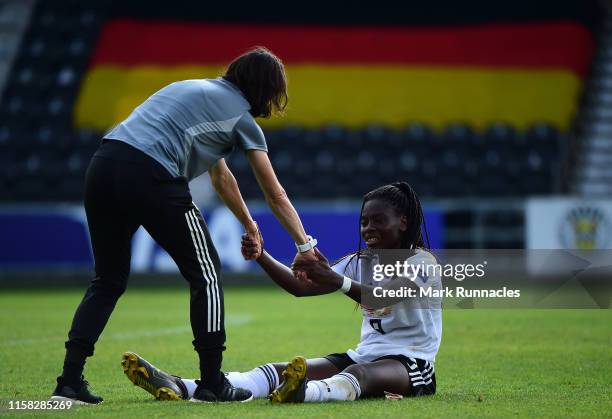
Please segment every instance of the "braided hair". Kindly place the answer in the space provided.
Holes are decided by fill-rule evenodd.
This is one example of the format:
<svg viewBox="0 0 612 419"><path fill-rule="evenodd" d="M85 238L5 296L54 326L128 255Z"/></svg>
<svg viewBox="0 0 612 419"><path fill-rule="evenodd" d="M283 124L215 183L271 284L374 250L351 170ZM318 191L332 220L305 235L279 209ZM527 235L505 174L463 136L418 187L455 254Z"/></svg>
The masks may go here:
<svg viewBox="0 0 612 419"><path fill-rule="evenodd" d="M411 186L405 181L393 183L379 187L369 192L364 196L360 214L360 220L366 202L373 200L382 200L394 207L398 214L405 216L408 221L408 229L403 233L401 243L401 248L413 249L418 247L423 248L429 248L429 240L426 228L423 228L427 242L426 247L421 226L425 227L425 220L420 200ZM361 235L358 249L361 250Z"/></svg>
<svg viewBox="0 0 612 419"><path fill-rule="evenodd" d="M365 204L369 201L374 200L382 200L386 202L396 210L398 214L405 216L408 222L408 227L406 231L402 233L401 244L401 248L410 249L422 248L429 249L430 245L423 212L420 200L411 186L407 182L399 181L393 183L381 186L369 192L364 195L359 218L361 220ZM359 244L356 252L351 255L351 260L356 256L358 261L363 251L361 232L359 234Z"/></svg>

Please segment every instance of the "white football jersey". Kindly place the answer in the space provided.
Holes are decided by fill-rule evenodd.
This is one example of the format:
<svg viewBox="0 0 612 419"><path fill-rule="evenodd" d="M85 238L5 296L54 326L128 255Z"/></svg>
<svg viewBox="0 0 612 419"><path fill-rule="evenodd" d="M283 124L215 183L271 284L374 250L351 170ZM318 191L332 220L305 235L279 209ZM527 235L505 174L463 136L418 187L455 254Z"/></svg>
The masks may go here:
<svg viewBox="0 0 612 419"><path fill-rule="evenodd" d="M356 349L348 349L347 354L357 363L370 362L380 357L390 355L403 355L407 357L419 358L433 363L441 342L442 324L441 299L420 299L421 304L425 300L426 307L432 308L417 308L407 300L402 301L389 307L378 309L370 309L362 306L363 318L360 341ZM362 279L361 263L370 263L361 258L357 263L357 258L348 256L332 267L335 272L359 282L371 283L371 278ZM419 275L414 282L416 286L423 288L441 289L441 279L439 275ZM417 249L415 254L406 260L411 264L426 264L434 265L438 262L431 253L421 249Z"/></svg>

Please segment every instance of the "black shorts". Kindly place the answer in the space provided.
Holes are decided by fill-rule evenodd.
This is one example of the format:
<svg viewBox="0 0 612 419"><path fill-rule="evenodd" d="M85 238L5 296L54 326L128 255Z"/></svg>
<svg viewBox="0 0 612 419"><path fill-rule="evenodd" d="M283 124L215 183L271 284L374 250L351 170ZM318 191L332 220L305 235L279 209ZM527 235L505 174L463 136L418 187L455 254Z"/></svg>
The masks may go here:
<svg viewBox="0 0 612 419"><path fill-rule="evenodd" d="M387 355L375 359L371 362L387 359L391 359L396 360L402 363L406 369L410 378L410 391L404 396L416 396L433 395L436 391L436 384L435 373L433 365L427 361L420 359L407 357L403 355ZM328 360L341 371L352 365L357 364L345 353L334 353L323 357Z"/></svg>

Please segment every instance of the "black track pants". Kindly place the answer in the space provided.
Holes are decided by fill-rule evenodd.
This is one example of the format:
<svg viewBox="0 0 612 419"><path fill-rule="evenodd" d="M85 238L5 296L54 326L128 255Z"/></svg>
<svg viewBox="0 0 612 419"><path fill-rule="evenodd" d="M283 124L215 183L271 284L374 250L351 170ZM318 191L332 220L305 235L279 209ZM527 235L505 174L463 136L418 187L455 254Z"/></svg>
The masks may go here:
<svg viewBox="0 0 612 419"><path fill-rule="evenodd" d="M130 269L131 239L138 227L143 226L150 234L172 257L190 286L190 316L194 339L193 344L201 359L202 378L205 382L218 377L225 340L223 292L220 283L220 261L202 216L193 203L186 179L172 176L163 166L142 152L120 141L104 141L94 156L87 171L84 202L95 261L95 276L75 314L66 347L68 364L80 364L78 359L93 355L94 346L108 321L118 299L126 289ZM164 310L164 307L150 307L151 310ZM69 374L81 373L73 369Z"/></svg>

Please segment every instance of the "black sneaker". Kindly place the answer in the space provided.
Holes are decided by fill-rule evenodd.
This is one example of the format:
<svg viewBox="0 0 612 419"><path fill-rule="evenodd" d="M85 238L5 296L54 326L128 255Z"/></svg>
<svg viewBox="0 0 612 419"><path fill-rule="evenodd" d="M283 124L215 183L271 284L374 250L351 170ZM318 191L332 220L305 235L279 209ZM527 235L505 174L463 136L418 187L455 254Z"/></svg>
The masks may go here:
<svg viewBox="0 0 612 419"><path fill-rule="evenodd" d="M299 356L295 356L288 364L286 368L282 373L283 381L268 397L272 403L303 403L305 398L305 393L308 381L306 376L307 370L306 358Z"/></svg>
<svg viewBox="0 0 612 419"><path fill-rule="evenodd" d="M57 380L58 384L50 399L52 401L71 401L75 404L82 405L93 405L101 403L104 399L102 397L92 394L89 389L89 383L81 377L80 382L76 388L70 385L64 383L60 376Z"/></svg>
<svg viewBox="0 0 612 419"><path fill-rule="evenodd" d="M217 402L248 402L254 399L251 391L241 388L233 387L224 375L221 384L218 389L209 389L204 387L199 380L196 380L198 386L195 391L193 396L189 401L196 402L206 402L210 403Z"/></svg>
<svg viewBox="0 0 612 419"><path fill-rule="evenodd" d="M141 357L137 354L132 352L124 352L121 363L125 374L132 383L142 388L151 394L158 400L177 400L186 399L188 391L180 377L173 376L157 368Z"/></svg>

